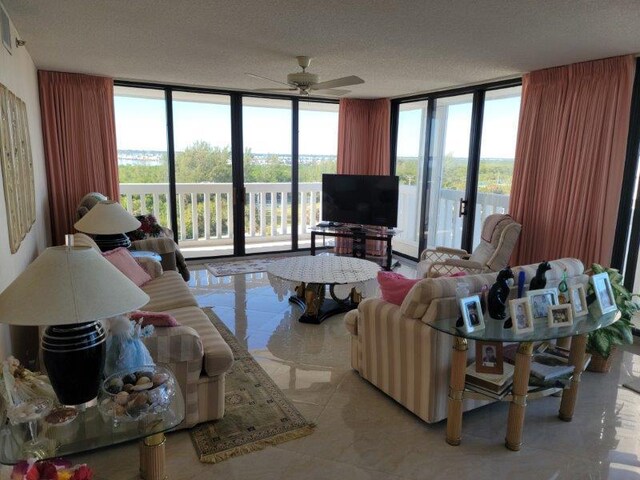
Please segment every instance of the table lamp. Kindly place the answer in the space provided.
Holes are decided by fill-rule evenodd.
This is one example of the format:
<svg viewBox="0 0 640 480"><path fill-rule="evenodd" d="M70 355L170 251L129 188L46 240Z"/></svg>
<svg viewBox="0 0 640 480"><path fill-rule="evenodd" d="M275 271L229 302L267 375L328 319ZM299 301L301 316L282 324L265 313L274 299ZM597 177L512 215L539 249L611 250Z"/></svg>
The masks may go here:
<svg viewBox="0 0 640 480"><path fill-rule="evenodd" d="M91 208L74 226L78 231L90 234L95 235L95 241L102 251L111 250L120 247L130 248L131 242L125 233L138 229L141 225L141 222L123 208L118 202L110 201L101 201Z"/></svg>
<svg viewBox="0 0 640 480"><path fill-rule="evenodd" d="M11 284L0 295L0 322L14 325L37 326L47 326L41 340L44 363L53 388L60 402L65 405L81 405L95 398L98 392L105 358L105 332L100 320L137 309L149 301L149 296L106 260L95 249L88 247L59 246L48 248Z"/></svg>

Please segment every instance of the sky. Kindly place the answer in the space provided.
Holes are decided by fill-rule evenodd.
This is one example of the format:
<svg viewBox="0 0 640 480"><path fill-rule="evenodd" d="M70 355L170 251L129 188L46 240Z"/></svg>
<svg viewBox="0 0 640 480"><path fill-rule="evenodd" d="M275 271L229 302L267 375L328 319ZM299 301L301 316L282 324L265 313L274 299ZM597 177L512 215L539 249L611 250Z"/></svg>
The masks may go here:
<svg viewBox="0 0 640 480"><path fill-rule="evenodd" d="M166 150L166 121L164 107L164 100L115 96L117 146L119 150ZM197 140L203 140L215 146L223 147L231 145L230 105L200 102L174 101L174 138L176 151L181 151ZM274 108L244 105L243 110L243 127L244 147L249 148L255 153L291 154L291 108ZM490 92L485 103L481 152L483 158L514 158L520 97L490 99ZM299 121L299 147L301 155L337 155L338 111L313 111L301 109ZM471 95L468 102L450 105L447 114L447 124L444 154L452 153L454 157L468 157L471 111ZM422 130L422 114L427 102L415 102L416 109L404 109L400 112L397 154L401 157L418 157ZM283 105L288 105L288 101L277 100ZM441 121L441 115L436 115L436 121Z"/></svg>

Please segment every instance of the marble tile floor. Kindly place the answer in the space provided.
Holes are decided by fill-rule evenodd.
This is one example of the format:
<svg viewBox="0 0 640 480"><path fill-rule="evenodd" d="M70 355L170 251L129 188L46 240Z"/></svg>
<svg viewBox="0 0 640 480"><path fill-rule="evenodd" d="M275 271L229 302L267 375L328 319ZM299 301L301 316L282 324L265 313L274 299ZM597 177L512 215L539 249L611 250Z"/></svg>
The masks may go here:
<svg viewBox="0 0 640 480"><path fill-rule="evenodd" d="M526 479L640 479L640 395L620 386L631 377L640 377L640 345L631 346L618 354L613 371L606 375L585 372L573 422L565 423L557 418L558 398L550 397L530 402L527 411L523 449L519 452L508 451L503 445L508 407L507 403L497 403L465 414L463 420L463 444L456 448L445 443L445 422L429 426L357 375L349 365L349 335L343 325L343 315L330 318L320 325L301 324L296 320L301 311L275 295L264 273L215 278L203 267L193 266L190 284L201 306L210 306L251 352L302 413L317 424L317 430L310 436L212 465L199 463L187 431L167 435L168 479L343 479ZM86 462L96 469L101 479L137 479L138 449L136 444L128 444L74 457L75 462ZM411 274L411 267L402 267L402 272Z"/></svg>

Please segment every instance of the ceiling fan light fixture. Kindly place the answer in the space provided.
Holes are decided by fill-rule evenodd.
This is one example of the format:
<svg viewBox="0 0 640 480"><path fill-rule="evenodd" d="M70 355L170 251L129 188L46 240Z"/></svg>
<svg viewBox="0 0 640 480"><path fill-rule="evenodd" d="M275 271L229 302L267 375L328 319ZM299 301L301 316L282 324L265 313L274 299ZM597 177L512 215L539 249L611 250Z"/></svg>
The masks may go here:
<svg viewBox="0 0 640 480"><path fill-rule="evenodd" d="M318 75L312 73L304 72L297 72L295 73L291 73L287 75L287 83L296 85L300 86L301 85L308 86L317 83L319 79Z"/></svg>

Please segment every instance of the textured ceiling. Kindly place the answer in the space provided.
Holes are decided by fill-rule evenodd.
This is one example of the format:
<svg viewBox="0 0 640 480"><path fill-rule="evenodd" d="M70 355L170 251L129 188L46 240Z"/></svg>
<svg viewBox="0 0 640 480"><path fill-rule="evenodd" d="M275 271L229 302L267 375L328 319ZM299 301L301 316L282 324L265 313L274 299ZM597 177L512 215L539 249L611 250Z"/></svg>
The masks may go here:
<svg viewBox="0 0 640 480"><path fill-rule="evenodd" d="M322 1L294 0L180 0L2 0L38 68L109 75L115 78L248 90L278 86L243 75L246 71L284 81L286 74L297 70L296 55L313 56L310 71L319 74L321 81L348 75L359 75L367 83L351 87L353 97L391 97L508 77L536 69L640 51L640 0L440 0L420 1L398 0L326 0Z"/></svg>

